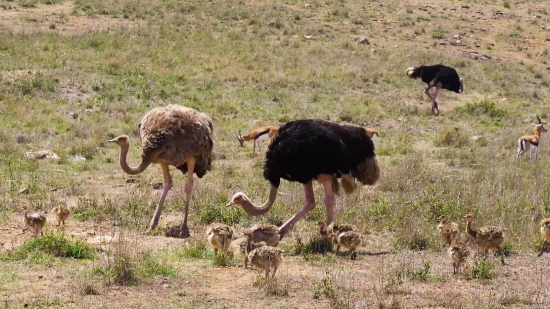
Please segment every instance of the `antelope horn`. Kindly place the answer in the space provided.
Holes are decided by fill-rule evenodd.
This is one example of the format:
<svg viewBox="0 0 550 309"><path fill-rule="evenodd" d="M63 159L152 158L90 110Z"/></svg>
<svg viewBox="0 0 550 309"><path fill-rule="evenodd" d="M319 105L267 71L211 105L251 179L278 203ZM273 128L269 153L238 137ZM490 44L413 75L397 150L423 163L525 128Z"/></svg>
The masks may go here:
<svg viewBox="0 0 550 309"><path fill-rule="evenodd" d="M539 123L540 124L542 124L542 122L539 116L537 114L536 116Z"/></svg>

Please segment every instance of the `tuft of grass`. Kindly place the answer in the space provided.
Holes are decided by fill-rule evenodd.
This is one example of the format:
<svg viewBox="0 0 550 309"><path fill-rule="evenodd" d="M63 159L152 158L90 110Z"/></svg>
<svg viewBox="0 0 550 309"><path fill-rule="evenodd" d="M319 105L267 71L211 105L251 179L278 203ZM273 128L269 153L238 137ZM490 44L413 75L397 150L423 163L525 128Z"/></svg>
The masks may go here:
<svg viewBox="0 0 550 309"><path fill-rule="evenodd" d="M503 117L507 115L508 113L506 109L497 106L495 102L483 100L472 103L468 102L463 106L456 108L455 111L460 115L464 115L464 114L476 116L486 115L492 118Z"/></svg>
<svg viewBox="0 0 550 309"><path fill-rule="evenodd" d="M20 247L11 251L8 251L0 256L0 260L19 260L42 261L47 260L48 257L57 257L79 259L94 259L97 255L95 249L81 240L73 240L66 237L63 232L58 232L48 231L41 237L37 237L27 241Z"/></svg>
<svg viewBox="0 0 550 309"><path fill-rule="evenodd" d="M186 243L186 245L181 254L182 257L190 259L201 259L205 257L207 253L208 248L205 242L198 239L192 239Z"/></svg>
<svg viewBox="0 0 550 309"><path fill-rule="evenodd" d="M449 128L445 130L438 133L434 141L435 146L445 147L448 146L459 148L468 145L470 141L468 137L458 128L454 127L455 128Z"/></svg>
<svg viewBox="0 0 550 309"><path fill-rule="evenodd" d="M294 255L300 255L305 256L313 254L324 254L332 251L333 244L330 239L321 237L317 235L311 239L307 243L303 243L300 236L296 236L296 244L294 250Z"/></svg>
<svg viewBox="0 0 550 309"><path fill-rule="evenodd" d="M289 295L289 287L288 280L278 280L277 277L273 278L269 277L270 278L266 279L262 272L258 274L255 280L252 285L255 287L260 288L264 291L266 296L274 296L283 297Z"/></svg>
<svg viewBox="0 0 550 309"><path fill-rule="evenodd" d="M233 257L230 251L219 251L217 255L213 255L212 258L212 265L215 267L228 267L232 265L232 261Z"/></svg>
<svg viewBox="0 0 550 309"><path fill-rule="evenodd" d="M476 261L472 269L472 277L476 279L492 279L495 275L494 271L497 265L487 260Z"/></svg>

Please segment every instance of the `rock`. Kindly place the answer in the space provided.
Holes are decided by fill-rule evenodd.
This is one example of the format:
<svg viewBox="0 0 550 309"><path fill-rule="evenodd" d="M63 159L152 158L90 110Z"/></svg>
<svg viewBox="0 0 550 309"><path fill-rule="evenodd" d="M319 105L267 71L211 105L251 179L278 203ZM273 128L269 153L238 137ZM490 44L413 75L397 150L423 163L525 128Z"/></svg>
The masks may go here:
<svg viewBox="0 0 550 309"><path fill-rule="evenodd" d="M135 178L129 178L124 182L129 183L139 183L139 179Z"/></svg>
<svg viewBox="0 0 550 309"><path fill-rule="evenodd" d="M472 136L471 139L474 143L475 142L481 138L481 136L480 136L474 135L476 136Z"/></svg>
<svg viewBox="0 0 550 309"><path fill-rule="evenodd" d="M492 57L489 55L484 55L486 54L482 55L481 54L480 58L482 61L486 61L491 59Z"/></svg>
<svg viewBox="0 0 550 309"><path fill-rule="evenodd" d="M303 7L309 8L312 6L308 3L307 3L303 5L305 6Z"/></svg>
<svg viewBox="0 0 550 309"><path fill-rule="evenodd" d="M79 117L78 113L74 113L72 112L68 114L70 115L68 116L70 116L74 119L78 119Z"/></svg>
<svg viewBox="0 0 550 309"><path fill-rule="evenodd" d="M23 187L25 188L21 188L18 192L20 194L28 194L29 192L29 188L27 187Z"/></svg>
<svg viewBox="0 0 550 309"><path fill-rule="evenodd" d="M473 60L478 60L479 56L479 54L475 52L471 52L473 53L470 53L470 58Z"/></svg>
<svg viewBox="0 0 550 309"><path fill-rule="evenodd" d="M452 40L451 45L456 46L462 45L461 40L455 40L457 41L453 41Z"/></svg>
<svg viewBox="0 0 550 309"><path fill-rule="evenodd" d="M158 190L163 188L163 183L156 183L152 184L153 189Z"/></svg>
<svg viewBox="0 0 550 309"><path fill-rule="evenodd" d="M306 39L311 39L314 37L310 35L307 35L303 37Z"/></svg>
<svg viewBox="0 0 550 309"><path fill-rule="evenodd" d="M38 151L31 151L24 153L24 157L32 159L52 159L57 160L61 158L51 150L40 150Z"/></svg>
<svg viewBox="0 0 550 309"><path fill-rule="evenodd" d="M462 5L461 8L468 9L471 7L467 5Z"/></svg>
<svg viewBox="0 0 550 309"><path fill-rule="evenodd" d="M359 44L370 45L370 41L365 37L361 37L358 42Z"/></svg>
<svg viewBox="0 0 550 309"><path fill-rule="evenodd" d="M269 27L273 27L275 24L275 22L273 21L269 21L268 25Z"/></svg>
<svg viewBox="0 0 550 309"><path fill-rule="evenodd" d="M452 39L455 40L460 40L461 39L460 35L456 34L452 36Z"/></svg>
<svg viewBox="0 0 550 309"><path fill-rule="evenodd" d="M77 162L81 162L86 161L86 158L85 158L81 156L74 156L70 158L69 157L69 161Z"/></svg>
<svg viewBox="0 0 550 309"><path fill-rule="evenodd" d="M447 43L445 42L439 42L438 45L447 45Z"/></svg>

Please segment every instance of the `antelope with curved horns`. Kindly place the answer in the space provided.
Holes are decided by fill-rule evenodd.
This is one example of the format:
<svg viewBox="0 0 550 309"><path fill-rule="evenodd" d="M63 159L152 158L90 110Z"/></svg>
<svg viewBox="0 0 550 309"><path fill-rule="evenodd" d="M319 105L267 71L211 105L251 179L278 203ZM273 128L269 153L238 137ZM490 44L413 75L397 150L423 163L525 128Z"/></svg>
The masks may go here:
<svg viewBox="0 0 550 309"><path fill-rule="evenodd" d="M516 160L519 159L520 163L521 163L522 154L529 150L530 158L531 158L534 151L535 157L535 161L537 158L538 148L540 140L541 134L544 132L548 132L544 125L548 123L542 122L539 116L537 115L538 124L533 123L534 129L534 134L521 136L518 140L518 150Z"/></svg>
<svg viewBox="0 0 550 309"><path fill-rule="evenodd" d="M253 156L255 156L255 149L257 145L261 154L261 141L269 139L272 140L278 132L279 127L275 126L263 126L252 130L243 136L240 131L236 134L239 141L241 147L244 147L244 142L252 140L254 141L253 150Z"/></svg>

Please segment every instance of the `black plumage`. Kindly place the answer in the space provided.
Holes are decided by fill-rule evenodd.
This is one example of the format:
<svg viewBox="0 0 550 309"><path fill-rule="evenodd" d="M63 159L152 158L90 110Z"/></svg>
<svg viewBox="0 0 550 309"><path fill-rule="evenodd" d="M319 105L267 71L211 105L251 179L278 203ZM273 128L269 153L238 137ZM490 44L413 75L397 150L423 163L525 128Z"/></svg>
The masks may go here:
<svg viewBox="0 0 550 309"><path fill-rule="evenodd" d="M280 177L289 181L296 181L303 184L307 183L321 174L327 174L339 177L343 174L351 174L356 177L359 172L359 166L368 158L374 158L374 145L372 141L366 134L364 128L347 125L341 125L327 121L312 119L306 119L289 122L281 126L277 135L269 146L266 155L266 159L264 167L264 178L277 188L280 184Z"/></svg>
<svg viewBox="0 0 550 309"><path fill-rule="evenodd" d="M307 213L316 207L312 183L314 179L323 185L325 192L324 202L327 213L327 224L333 223L334 217L335 194L339 192L338 177L346 193L354 192L356 186L354 178L365 185L372 185L378 180L380 173L374 151L374 145L366 128L338 124L327 121L314 119L303 119L289 122L280 127L278 132L268 148L264 168L264 178L270 182L271 188L268 200L261 206L254 205L243 192L236 192L227 206L239 204L249 214L253 216L262 215L269 211L275 201L281 178L290 181L300 182L304 187L305 202L303 208L280 227L279 232L280 239Z"/></svg>
<svg viewBox="0 0 550 309"><path fill-rule="evenodd" d="M439 89L444 89L458 93L463 93L463 81L459 76L456 69L440 64L426 66L422 65L414 68L408 68L406 71L407 76L411 78L417 79L419 78L429 86L424 90L432 102L432 112L437 114L438 108L436 100ZM429 90L434 87L436 88L432 96L429 92Z"/></svg>

